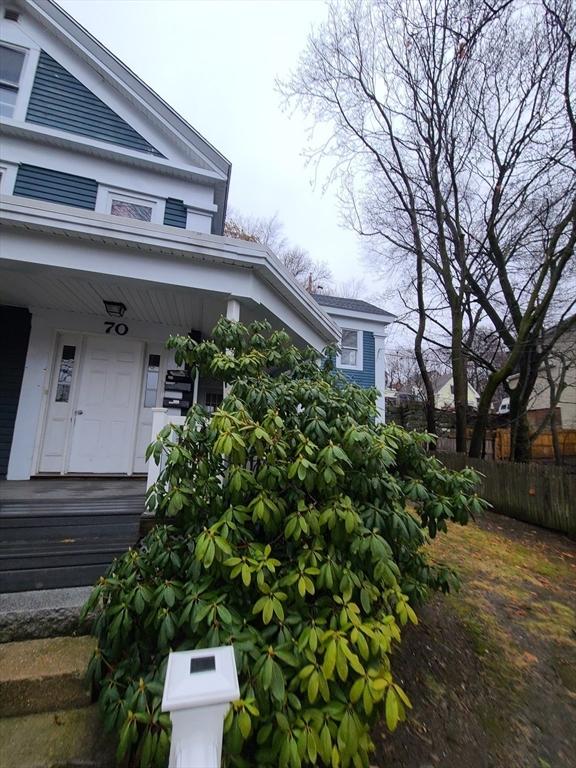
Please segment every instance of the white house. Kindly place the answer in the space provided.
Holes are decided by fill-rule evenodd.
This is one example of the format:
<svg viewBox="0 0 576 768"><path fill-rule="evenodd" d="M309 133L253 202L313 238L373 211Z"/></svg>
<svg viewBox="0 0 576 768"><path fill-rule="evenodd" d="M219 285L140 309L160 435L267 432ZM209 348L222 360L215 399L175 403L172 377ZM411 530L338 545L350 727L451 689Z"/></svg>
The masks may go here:
<svg viewBox="0 0 576 768"><path fill-rule="evenodd" d="M434 386L435 404L438 409L454 409L454 382L452 374L448 373L440 376L433 382ZM479 393L475 389L470 383L467 387L467 397L468 405L473 408L477 408L480 397Z"/></svg>
<svg viewBox="0 0 576 768"><path fill-rule="evenodd" d="M0 388L0 475L16 481L44 475L137 475L145 472L144 450L152 437L152 408L166 406L169 414L181 414L192 401L214 407L222 397L221 383L212 380L188 381L178 375L164 343L173 332L206 336L221 315L244 321L266 318L276 327L288 328L297 344L310 344L319 349L340 339L340 328L345 328L340 366L353 378L367 385L384 385L383 330L394 317L368 304L308 295L266 247L222 236L231 171L230 162L142 81L51 0L0 0L0 117L0 301L3 367Z"/></svg>
<svg viewBox="0 0 576 768"><path fill-rule="evenodd" d="M336 365L361 386L384 387L384 335L394 316L365 302L308 294L268 249L257 244L223 236L231 163L143 82L51 0L0 0L0 471L0 516L0 592L90 584L106 570L112 559L136 541L145 492L145 450L159 424L182 416L192 402L215 408L223 396L222 382L203 378L192 380L176 366L164 343L172 333L207 336L221 315L246 322L266 318L274 328L286 328L297 345L310 344L319 350L337 341L343 347Z"/></svg>

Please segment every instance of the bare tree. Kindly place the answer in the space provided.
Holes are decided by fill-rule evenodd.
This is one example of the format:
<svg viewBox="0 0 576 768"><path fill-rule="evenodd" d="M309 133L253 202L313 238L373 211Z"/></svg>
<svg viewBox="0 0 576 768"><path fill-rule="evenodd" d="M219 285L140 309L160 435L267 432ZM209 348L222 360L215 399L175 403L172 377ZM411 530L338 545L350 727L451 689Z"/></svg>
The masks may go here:
<svg viewBox="0 0 576 768"><path fill-rule="evenodd" d="M332 178L340 181L350 224L364 236L378 239L387 264L402 261L408 270L418 321L415 329L415 351L430 400L428 374L422 352L423 342L439 330L448 338L454 383L458 451L466 450L467 372L478 327L492 325L507 352L504 359L490 361L469 451L480 456L490 407L496 390L514 371L522 371L522 384L513 395L512 406L517 416L512 436L514 459L525 459L529 445L522 418L539 366L538 338L556 311L560 336L569 328L570 301L557 302L573 254L576 235L576 184L572 66L574 58L574 9L570 0L530 4L506 0L491 4L469 0L349 0L331 4L327 23L311 37L295 74L279 87L294 100L317 122L331 124L330 138L315 150L317 159L329 159L333 165Z"/></svg>
<svg viewBox="0 0 576 768"><path fill-rule="evenodd" d="M249 216L244 215L237 211L229 211L225 225L225 235L259 243L266 246L281 260L284 265L299 283L312 292L330 287L332 283L332 275L328 265L324 262L314 260L307 251L299 246L290 244L284 234L284 227L277 214L268 218Z"/></svg>

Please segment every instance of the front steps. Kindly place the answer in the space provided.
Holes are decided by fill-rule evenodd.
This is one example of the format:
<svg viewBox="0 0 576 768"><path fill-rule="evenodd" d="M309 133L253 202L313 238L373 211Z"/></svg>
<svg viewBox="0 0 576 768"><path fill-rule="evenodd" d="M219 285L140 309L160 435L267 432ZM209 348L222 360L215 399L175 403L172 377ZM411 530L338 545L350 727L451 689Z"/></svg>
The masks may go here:
<svg viewBox="0 0 576 768"><path fill-rule="evenodd" d="M29 499L0 500L0 593L91 585L104 574L113 560L138 541L140 518L144 510L144 495L121 495L104 498L82 497L79 484L79 496L74 498L47 498L37 495Z"/></svg>
<svg viewBox="0 0 576 768"><path fill-rule="evenodd" d="M0 765L4 768L63 768L80 765L86 768L113 768L115 747L114 739L103 731L97 708L91 701L90 692L85 681L85 672L94 647L93 637L61 637L0 644Z"/></svg>

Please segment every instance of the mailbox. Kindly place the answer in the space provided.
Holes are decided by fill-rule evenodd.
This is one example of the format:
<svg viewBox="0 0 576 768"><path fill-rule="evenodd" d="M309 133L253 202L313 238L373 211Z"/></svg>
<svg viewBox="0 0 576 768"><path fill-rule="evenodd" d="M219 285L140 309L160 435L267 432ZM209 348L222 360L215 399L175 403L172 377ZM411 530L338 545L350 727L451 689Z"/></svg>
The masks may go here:
<svg viewBox="0 0 576 768"><path fill-rule="evenodd" d="M220 768L224 720L231 702L238 699L240 695L233 646L221 647L169 653L162 705L162 710L170 713L172 724L172 735L169 768Z"/></svg>
<svg viewBox="0 0 576 768"><path fill-rule="evenodd" d="M182 369L169 369L166 374L164 389L163 407L180 409L182 415L184 415L193 403L194 378L189 371Z"/></svg>

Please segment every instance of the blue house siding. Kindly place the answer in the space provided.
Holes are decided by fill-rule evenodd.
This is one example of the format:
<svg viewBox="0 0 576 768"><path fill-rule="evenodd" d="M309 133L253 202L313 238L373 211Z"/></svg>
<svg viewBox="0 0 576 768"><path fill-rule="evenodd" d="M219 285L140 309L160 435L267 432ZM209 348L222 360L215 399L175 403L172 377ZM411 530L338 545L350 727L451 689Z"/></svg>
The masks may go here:
<svg viewBox="0 0 576 768"><path fill-rule="evenodd" d="M98 185L95 180L29 165L21 164L18 170L13 195L22 196L91 210L95 209L96 198Z"/></svg>
<svg viewBox="0 0 576 768"><path fill-rule="evenodd" d="M364 388L375 387L375 348L374 333L363 330L363 370L339 369L349 380Z"/></svg>
<svg viewBox="0 0 576 768"><path fill-rule="evenodd" d="M41 51L28 107L27 120L30 122L89 137L150 154L162 156L151 144L71 74L45 52Z"/></svg>
<svg viewBox="0 0 576 768"><path fill-rule="evenodd" d="M186 228L187 216L187 210L183 203L183 201L171 198L167 198L165 206L164 224L170 226L182 228Z"/></svg>

